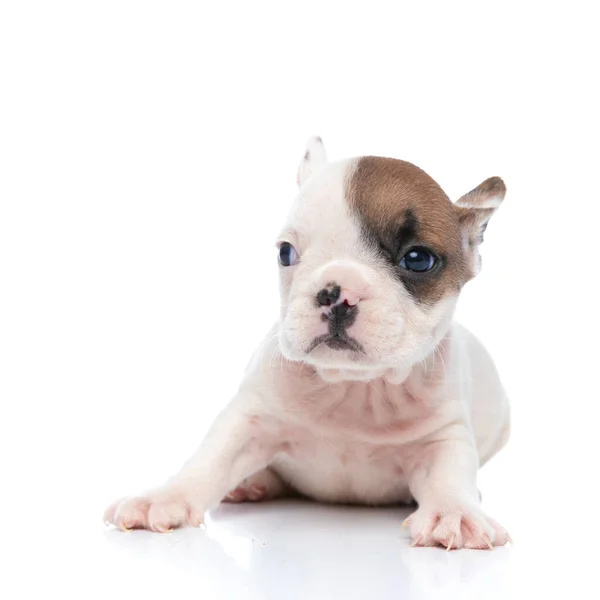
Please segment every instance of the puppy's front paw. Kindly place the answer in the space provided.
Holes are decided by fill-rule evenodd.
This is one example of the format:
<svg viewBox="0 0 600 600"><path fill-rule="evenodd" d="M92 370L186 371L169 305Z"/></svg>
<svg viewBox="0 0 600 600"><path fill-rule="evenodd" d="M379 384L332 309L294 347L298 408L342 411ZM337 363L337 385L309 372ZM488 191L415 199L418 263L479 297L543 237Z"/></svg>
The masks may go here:
<svg viewBox="0 0 600 600"><path fill-rule="evenodd" d="M409 528L413 541L411 545L422 546L442 546L449 550L455 548L492 549L496 546L502 546L511 540L507 531L491 518L487 517L478 505L469 503L446 506L430 506L424 505L407 518L403 525Z"/></svg>
<svg viewBox="0 0 600 600"><path fill-rule="evenodd" d="M132 529L147 529L162 533L168 532L177 527L185 525L198 526L203 523L204 512L198 505L196 501L183 491L172 491L164 490L146 496L129 498L116 502L107 509L104 516L105 523L110 524L124 531Z"/></svg>

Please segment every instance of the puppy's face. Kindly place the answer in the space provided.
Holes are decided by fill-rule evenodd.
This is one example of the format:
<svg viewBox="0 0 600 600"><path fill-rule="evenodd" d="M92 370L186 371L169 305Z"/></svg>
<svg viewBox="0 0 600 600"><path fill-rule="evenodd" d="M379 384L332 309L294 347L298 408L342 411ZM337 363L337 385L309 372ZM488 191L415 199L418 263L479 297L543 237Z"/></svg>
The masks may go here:
<svg viewBox="0 0 600 600"><path fill-rule="evenodd" d="M410 163L387 158L365 157L328 164L320 137L310 141L298 174L300 191L278 240L282 305L281 310L280 347L288 359L305 361L323 370L344 370L364 379L386 370L402 372L429 354L448 330L460 288L479 271L478 247L487 222L504 197L505 187L499 178L489 179L454 204L428 175Z"/></svg>

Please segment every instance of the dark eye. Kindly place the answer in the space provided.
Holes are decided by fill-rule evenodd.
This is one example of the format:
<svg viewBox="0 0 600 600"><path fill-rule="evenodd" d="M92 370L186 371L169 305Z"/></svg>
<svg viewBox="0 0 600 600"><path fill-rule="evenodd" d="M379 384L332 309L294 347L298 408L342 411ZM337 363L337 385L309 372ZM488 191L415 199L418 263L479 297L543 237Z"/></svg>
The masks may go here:
<svg viewBox="0 0 600 600"><path fill-rule="evenodd" d="M412 248L404 255L400 262L400 266L405 270L422 273L429 271L435 266L436 258L431 252L423 248Z"/></svg>
<svg viewBox="0 0 600 600"><path fill-rule="evenodd" d="M291 266L297 263L299 257L297 252L291 244L287 242L283 242L279 248L279 259L282 266Z"/></svg>

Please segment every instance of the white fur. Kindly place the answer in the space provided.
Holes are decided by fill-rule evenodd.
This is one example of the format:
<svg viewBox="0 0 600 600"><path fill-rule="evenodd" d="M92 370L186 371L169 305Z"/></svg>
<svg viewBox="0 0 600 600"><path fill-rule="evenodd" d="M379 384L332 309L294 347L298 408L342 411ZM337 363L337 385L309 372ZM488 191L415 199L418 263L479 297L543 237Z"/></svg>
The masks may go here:
<svg viewBox="0 0 600 600"><path fill-rule="evenodd" d="M308 140L305 152L298 168L297 177L297 183L300 188L314 173L318 172L321 168L327 164L327 156L321 138L317 136L313 136Z"/></svg>
<svg viewBox="0 0 600 600"><path fill-rule="evenodd" d="M360 238L358 226L344 199L344 178L354 166L354 160L325 166L321 142L311 140L309 156L318 162L302 161L299 177L301 189L279 240L291 242L301 255L298 265L281 269L282 316L252 360L238 393L220 415L196 453L172 479L146 496L120 501L109 508L104 519L120 528L145 527L160 532L185 523L199 525L205 512L228 496L230 500L272 497L291 489L321 501L385 504L417 500L419 507L407 522L416 544L485 548L506 543L509 535L481 510L476 483L477 469L507 443L510 408L490 357L471 333L451 322L457 297L450 295L432 308L421 308L390 274L378 267L377 259ZM327 329L313 298L328 281L340 281L346 298L360 306L358 317L350 330L365 349L364 355L320 346L306 355L307 344Z"/></svg>

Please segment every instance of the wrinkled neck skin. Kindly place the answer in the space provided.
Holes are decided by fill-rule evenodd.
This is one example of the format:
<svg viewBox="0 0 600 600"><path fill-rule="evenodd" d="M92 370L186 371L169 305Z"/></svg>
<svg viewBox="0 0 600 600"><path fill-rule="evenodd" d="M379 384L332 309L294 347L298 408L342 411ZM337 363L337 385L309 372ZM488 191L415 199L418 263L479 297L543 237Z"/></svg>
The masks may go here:
<svg viewBox="0 0 600 600"><path fill-rule="evenodd" d="M402 385L416 368L420 371L431 369L435 363L435 355L445 353L444 345L445 337L442 340L434 345L430 350L416 357L411 361L399 366L392 367L354 368L325 368L313 367L317 374L324 382L332 384L346 382L370 382L381 379L392 385Z"/></svg>

